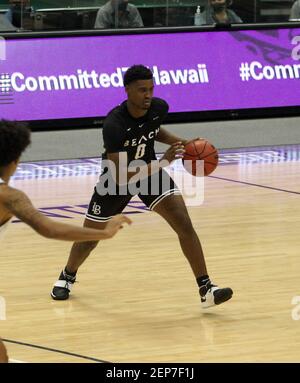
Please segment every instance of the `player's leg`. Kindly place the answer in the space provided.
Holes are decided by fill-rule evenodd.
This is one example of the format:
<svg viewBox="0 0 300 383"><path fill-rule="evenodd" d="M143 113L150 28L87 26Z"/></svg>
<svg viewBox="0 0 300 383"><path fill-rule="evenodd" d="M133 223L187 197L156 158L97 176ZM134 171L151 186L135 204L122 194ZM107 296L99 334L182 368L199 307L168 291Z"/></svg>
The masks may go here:
<svg viewBox="0 0 300 383"><path fill-rule="evenodd" d="M153 210L165 219L177 234L182 250L188 261L196 278L207 275L207 270L203 252L200 241L194 229L185 204L181 195L177 194L171 194L159 202L153 209Z"/></svg>
<svg viewBox="0 0 300 383"><path fill-rule="evenodd" d="M4 344L1 340L0 338L0 363L8 363L8 357L6 348Z"/></svg>
<svg viewBox="0 0 300 383"><path fill-rule="evenodd" d="M140 196L144 203L151 209L163 217L178 235L179 241L183 252L189 262L196 279L201 297L203 307L208 307L213 305L222 303L231 298L232 292L231 288L220 289L211 282L207 272L204 256L199 238L194 229L185 204L180 192L171 177L167 183L165 178L164 182L160 177L160 184L159 195L144 195ZM168 177L165 173L163 177Z"/></svg>
<svg viewBox="0 0 300 383"><path fill-rule="evenodd" d="M96 241L87 242L73 243L66 267L61 272L59 278L54 285L51 294L52 298L56 300L64 300L68 299L71 290L76 280L76 274L78 269L99 243ZM107 195L101 196L95 191L90 202L84 223L84 226L96 229L104 229L110 218L117 214L121 213L126 206L130 199L130 196Z"/></svg>
<svg viewBox="0 0 300 383"><path fill-rule="evenodd" d="M167 221L177 234L179 239L182 250L190 264L197 281L201 298L202 305L204 308L220 304L228 300L232 297L232 290L229 288L220 288L212 283L208 275L201 245L198 237L194 229L192 224L184 202L182 196L172 194L160 201L153 209L156 212L162 216Z"/></svg>
<svg viewBox="0 0 300 383"><path fill-rule="evenodd" d="M207 271L204 257L200 241L194 229L185 204L180 191L175 183L168 173L163 170L156 175L148 178L147 182L151 184L151 188L148 186L148 195L140 195L140 197L145 204L152 210L158 213L165 219L178 235L181 247L184 254L189 262L195 276L197 278L204 275L207 275Z"/></svg>
<svg viewBox="0 0 300 383"><path fill-rule="evenodd" d="M51 295L53 299L58 300L64 300L68 299L72 288L76 280L76 274L78 269L83 263L90 254L96 247L99 241L91 241L89 242L75 242L72 246L66 267L62 270L58 279L55 283L52 290ZM102 223L95 222L85 219L83 227L88 227L96 229L104 229L106 223L100 222Z"/></svg>
<svg viewBox="0 0 300 383"><path fill-rule="evenodd" d="M82 265L85 260L90 254L97 246L99 242L97 241L91 241L89 242L75 242L72 247L70 253L66 267L66 270L70 273L68 274L73 274L77 272L78 268ZM102 222L91 221L90 219L85 219L83 226L86 227L95 229L100 230L104 229L108 221Z"/></svg>

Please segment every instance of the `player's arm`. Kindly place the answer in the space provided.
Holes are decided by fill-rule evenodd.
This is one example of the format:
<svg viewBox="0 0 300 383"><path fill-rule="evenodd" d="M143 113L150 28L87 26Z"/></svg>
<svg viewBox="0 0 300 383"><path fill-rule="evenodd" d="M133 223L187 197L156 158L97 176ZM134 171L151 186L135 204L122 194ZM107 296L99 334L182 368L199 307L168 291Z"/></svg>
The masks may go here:
<svg viewBox="0 0 300 383"><path fill-rule="evenodd" d="M177 142L181 142L184 146L188 141L188 140L181 138L171 133L164 128L160 127L160 130L157 136L156 137L156 141L169 145L172 145Z"/></svg>
<svg viewBox="0 0 300 383"><path fill-rule="evenodd" d="M139 166L131 166L127 162L127 157L126 152L107 153L108 160L111 161L114 168L112 173L116 175L116 182L121 185L127 184L130 181L135 183L138 180L134 177L137 175L139 180L146 178L151 175L154 174L163 168L169 166L172 161L178 158L182 158L185 151L183 146L181 142L175 142L169 147L160 160L152 160L150 163Z"/></svg>
<svg viewBox="0 0 300 383"><path fill-rule="evenodd" d="M124 223L130 224L131 222L128 218L122 215L115 216L107 225L104 230L98 230L87 228L79 227L54 221L50 219L38 211L32 204L29 198L21 191L7 186L1 194L0 201L6 210L34 229L39 234L47 238L70 241L93 241L111 238L114 236Z"/></svg>
<svg viewBox="0 0 300 383"><path fill-rule="evenodd" d="M154 159L151 163L142 165L136 168L128 164L127 157L127 152L117 152L115 153L107 153L108 160L111 161L111 166L113 166L112 174L115 174L116 178L115 180L118 184L122 185L127 184L130 180L133 181L133 176L139 175L139 179L143 179L157 172L161 168L163 167L158 160L154 161Z"/></svg>
<svg viewBox="0 0 300 383"><path fill-rule="evenodd" d="M200 139L202 138L198 137L193 139L187 139L181 138L171 133L164 128L160 127L160 130L157 136L156 137L156 141L169 145L173 145L174 143L181 142L184 146L189 143L189 142L195 140Z"/></svg>
<svg viewBox="0 0 300 383"><path fill-rule="evenodd" d="M157 172L162 168L168 166L174 159L183 154L184 150L181 142L174 142L167 150L162 159L158 160L154 160L147 164L142 165L137 168L134 168L128 164L127 152L123 149L123 143L125 139L124 134L125 128L120 121L116 120L106 121L103 127L103 137L104 143L107 153L107 157L110 163L109 166L112 167L111 173L115 175L115 182L121 185L127 184L129 181L134 183L138 180L134 176L138 175L138 179L143 179Z"/></svg>

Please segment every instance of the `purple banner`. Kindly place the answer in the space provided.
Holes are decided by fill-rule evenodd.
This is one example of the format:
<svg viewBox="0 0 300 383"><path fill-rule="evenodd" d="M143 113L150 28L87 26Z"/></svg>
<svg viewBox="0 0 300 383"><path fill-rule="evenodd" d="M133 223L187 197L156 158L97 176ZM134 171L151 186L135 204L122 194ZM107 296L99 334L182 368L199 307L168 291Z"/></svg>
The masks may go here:
<svg viewBox="0 0 300 383"><path fill-rule="evenodd" d="M23 120L63 119L72 118L101 117L126 98L123 86L122 77L126 68L134 64L145 64L153 70L155 82L155 95L164 99L170 104L170 112L183 112L290 106L298 106L300 102L300 28L283 29L219 32L196 32L107 36L19 39L5 40L5 55L0 56L0 118Z"/></svg>

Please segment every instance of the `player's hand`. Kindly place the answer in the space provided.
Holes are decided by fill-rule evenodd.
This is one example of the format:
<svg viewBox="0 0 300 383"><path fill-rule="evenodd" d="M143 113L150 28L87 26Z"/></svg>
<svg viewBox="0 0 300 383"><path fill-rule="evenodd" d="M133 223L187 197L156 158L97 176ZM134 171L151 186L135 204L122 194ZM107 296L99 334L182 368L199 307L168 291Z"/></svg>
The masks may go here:
<svg viewBox="0 0 300 383"><path fill-rule="evenodd" d="M182 142L182 140L171 145L168 149L164 154L162 158L162 160L165 160L169 162L170 163L176 159L181 158L183 158L185 152L184 145Z"/></svg>
<svg viewBox="0 0 300 383"><path fill-rule="evenodd" d="M120 214L115 216L110 220L109 220L105 228L108 234L108 238L112 238L119 230L123 228L123 226L125 223L130 225L132 222L129 218L122 214Z"/></svg>

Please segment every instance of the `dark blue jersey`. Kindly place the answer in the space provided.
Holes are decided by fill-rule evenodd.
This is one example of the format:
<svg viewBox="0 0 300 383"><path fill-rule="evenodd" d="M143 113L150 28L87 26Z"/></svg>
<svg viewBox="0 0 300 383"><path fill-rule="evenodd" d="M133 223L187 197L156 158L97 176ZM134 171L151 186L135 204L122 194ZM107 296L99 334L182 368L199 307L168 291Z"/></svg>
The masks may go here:
<svg viewBox="0 0 300 383"><path fill-rule="evenodd" d="M169 106L163 99L153 97L150 108L144 116L140 118L135 118L130 115L127 108L127 101L125 101L120 105L113 109L107 116L104 122L103 131L103 137L105 152L102 157L103 159L107 159L107 153L127 152L128 163L134 160L142 160L149 163L156 158L154 147L155 138L159 132L161 123L162 123L168 112Z"/></svg>

